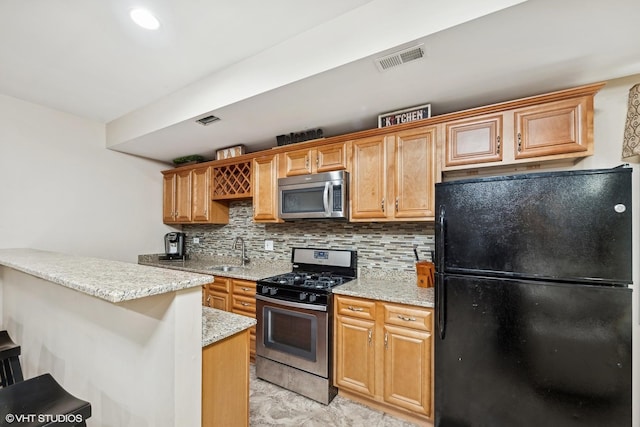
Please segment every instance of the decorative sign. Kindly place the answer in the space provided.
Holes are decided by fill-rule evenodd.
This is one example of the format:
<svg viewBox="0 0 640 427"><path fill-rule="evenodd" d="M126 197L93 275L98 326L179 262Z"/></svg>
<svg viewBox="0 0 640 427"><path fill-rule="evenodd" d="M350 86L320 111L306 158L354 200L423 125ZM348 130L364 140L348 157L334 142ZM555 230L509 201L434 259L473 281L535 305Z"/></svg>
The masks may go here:
<svg viewBox="0 0 640 427"><path fill-rule="evenodd" d="M239 145L235 146L217 150L216 153L216 160L221 160L225 159L239 156L245 153L245 145Z"/></svg>
<svg viewBox="0 0 640 427"><path fill-rule="evenodd" d="M431 104L422 105L413 107L406 109L396 111L382 114L378 116L378 128L381 128L406 123L424 119L431 117Z"/></svg>
<svg viewBox="0 0 640 427"><path fill-rule="evenodd" d="M288 135L280 135L276 136L277 144L279 146L291 144L306 141L323 138L323 132L321 128L317 128L319 129L314 129L302 131L295 132Z"/></svg>

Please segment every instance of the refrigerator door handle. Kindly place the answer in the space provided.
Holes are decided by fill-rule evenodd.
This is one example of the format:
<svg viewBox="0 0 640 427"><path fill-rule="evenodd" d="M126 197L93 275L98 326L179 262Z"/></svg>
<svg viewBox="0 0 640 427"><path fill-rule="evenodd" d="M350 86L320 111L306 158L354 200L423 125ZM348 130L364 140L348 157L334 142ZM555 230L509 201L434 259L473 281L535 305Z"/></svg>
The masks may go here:
<svg viewBox="0 0 640 427"><path fill-rule="evenodd" d="M439 210L438 221L438 232L439 238L437 242L437 272L444 273L444 262L445 236L445 206L441 205Z"/></svg>
<svg viewBox="0 0 640 427"><path fill-rule="evenodd" d="M444 293L445 289L443 281L444 279L442 274L436 274L435 281L435 287L436 301L435 308L437 315L437 327L440 339L443 340L445 336L446 316L445 310L446 298Z"/></svg>

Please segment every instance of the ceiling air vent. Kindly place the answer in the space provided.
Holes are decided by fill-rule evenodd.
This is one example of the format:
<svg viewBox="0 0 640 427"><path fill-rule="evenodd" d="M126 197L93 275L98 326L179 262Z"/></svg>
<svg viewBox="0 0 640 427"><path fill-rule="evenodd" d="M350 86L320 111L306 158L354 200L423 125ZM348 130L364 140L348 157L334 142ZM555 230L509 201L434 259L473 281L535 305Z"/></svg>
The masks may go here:
<svg viewBox="0 0 640 427"><path fill-rule="evenodd" d="M197 122L204 126L206 126L212 123L220 120L221 119L213 115L209 115L209 116L204 117L197 120L195 121Z"/></svg>
<svg viewBox="0 0 640 427"><path fill-rule="evenodd" d="M425 55L423 44L420 44L385 56L380 58L376 58L375 61L377 66L380 71L385 71L391 68L399 66L412 61L422 59Z"/></svg>

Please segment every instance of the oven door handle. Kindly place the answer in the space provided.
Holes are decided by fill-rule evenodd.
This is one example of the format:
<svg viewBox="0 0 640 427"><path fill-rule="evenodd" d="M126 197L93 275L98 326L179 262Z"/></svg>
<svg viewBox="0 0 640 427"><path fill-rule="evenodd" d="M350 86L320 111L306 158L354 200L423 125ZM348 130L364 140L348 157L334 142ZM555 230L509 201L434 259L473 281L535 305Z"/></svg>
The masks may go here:
<svg viewBox="0 0 640 427"><path fill-rule="evenodd" d="M307 304L278 299L276 298L272 298L257 294L255 297L257 301L258 300L264 301L270 303L288 307L304 309L308 309L309 310L327 312L327 307L322 305Z"/></svg>

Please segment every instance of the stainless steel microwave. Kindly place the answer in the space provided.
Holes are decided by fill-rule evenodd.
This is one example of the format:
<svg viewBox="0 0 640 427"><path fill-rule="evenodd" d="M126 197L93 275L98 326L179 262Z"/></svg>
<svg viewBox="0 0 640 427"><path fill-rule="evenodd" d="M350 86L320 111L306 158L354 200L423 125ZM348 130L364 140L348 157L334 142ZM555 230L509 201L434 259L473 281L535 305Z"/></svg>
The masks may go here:
<svg viewBox="0 0 640 427"><path fill-rule="evenodd" d="M279 218L284 219L323 218L348 218L348 190L349 174L345 171L334 171L330 172L297 176L278 179L278 192Z"/></svg>

